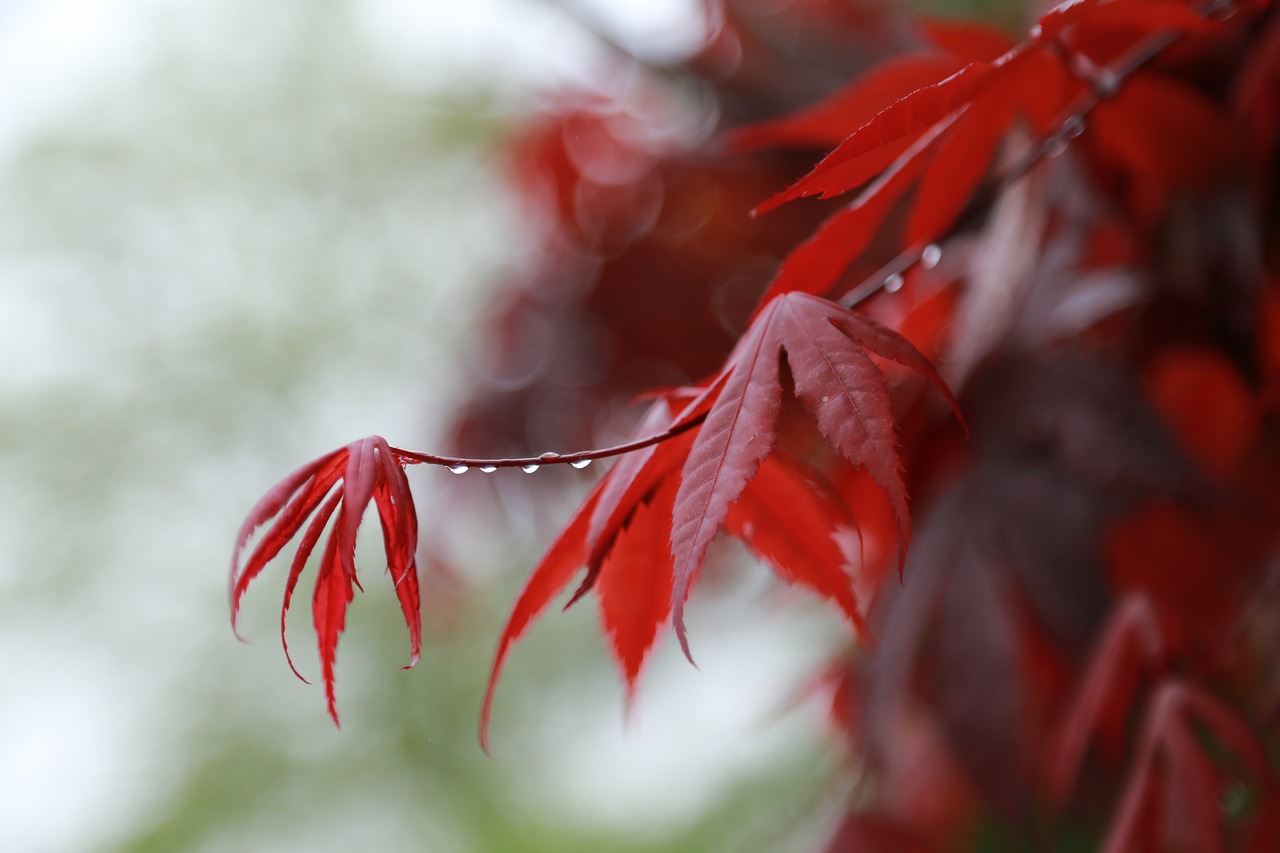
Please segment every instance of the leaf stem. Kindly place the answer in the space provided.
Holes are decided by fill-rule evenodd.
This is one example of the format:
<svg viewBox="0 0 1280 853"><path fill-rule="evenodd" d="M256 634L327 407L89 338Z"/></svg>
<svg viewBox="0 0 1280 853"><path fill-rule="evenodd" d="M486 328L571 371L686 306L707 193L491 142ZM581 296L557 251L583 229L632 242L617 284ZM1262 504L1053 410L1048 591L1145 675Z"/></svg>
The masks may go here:
<svg viewBox="0 0 1280 853"><path fill-rule="evenodd" d="M422 464L464 469L524 468L566 464L573 465L622 455L670 440L700 425L706 418L705 412L693 416L672 426L660 433L610 447L586 450L563 454L548 452L537 456L493 459L447 456L416 452L394 447L390 448L403 463Z"/></svg>

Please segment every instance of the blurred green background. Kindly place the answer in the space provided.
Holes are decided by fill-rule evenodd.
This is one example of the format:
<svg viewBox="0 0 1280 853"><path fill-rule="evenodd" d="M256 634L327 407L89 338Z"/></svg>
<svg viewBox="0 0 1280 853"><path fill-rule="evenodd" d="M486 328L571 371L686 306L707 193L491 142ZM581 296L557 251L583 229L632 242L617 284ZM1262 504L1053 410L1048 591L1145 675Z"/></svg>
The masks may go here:
<svg viewBox="0 0 1280 853"><path fill-rule="evenodd" d="M428 448L467 374L469 346L491 282L517 267L529 241L494 169L497 136L556 82L591 80L601 53L556 5L513 0L465 3L334 0L63 0L0 3L0 319L0 774L0 851L347 850L788 850L813 846L844 803L839 752L823 731L821 703L788 704L848 633L833 614L803 597L786 595L757 567L731 593L694 600L689 616L701 671L692 671L665 637L628 718L590 604L543 621L511 659L494 714L492 758L476 744L477 709L504 612L555 526L441 516L440 471L413 471L421 511L452 528L460 582L427 588L428 648L418 669L400 673L408 642L374 550L338 658L340 732L326 718L321 688L298 683L286 669L276 635L283 566L272 566L247 597L241 646L227 627L225 579L233 535L249 506L276 480L311 457L373 432L403 446ZM302 672L317 673L304 592L292 644ZM564 518L585 483L577 477L553 518Z"/></svg>

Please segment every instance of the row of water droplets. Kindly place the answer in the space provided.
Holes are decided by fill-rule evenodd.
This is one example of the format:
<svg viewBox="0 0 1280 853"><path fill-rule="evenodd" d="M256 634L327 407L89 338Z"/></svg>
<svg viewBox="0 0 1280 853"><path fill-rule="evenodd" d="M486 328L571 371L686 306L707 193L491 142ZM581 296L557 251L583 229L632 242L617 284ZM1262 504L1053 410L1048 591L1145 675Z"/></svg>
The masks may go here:
<svg viewBox="0 0 1280 853"><path fill-rule="evenodd" d="M922 250L919 260L920 265L926 270L935 268L941 260L942 250L937 244L931 243ZM905 282L902 272L896 272L884 278L883 289L890 294L901 290Z"/></svg>
<svg viewBox="0 0 1280 853"><path fill-rule="evenodd" d="M1068 119L1046 153L1048 157L1055 158L1061 156L1067 149L1070 141L1080 136L1085 131L1085 121L1082 116L1076 115Z"/></svg>
<svg viewBox="0 0 1280 853"><path fill-rule="evenodd" d="M560 454L552 452L542 453L538 458L543 461L539 463L532 462L518 466L524 473L531 474L539 470L542 464L550 464L560 459ZM452 474L464 474L473 468L469 465L459 463L446 466ZM574 460L569 462L570 467L581 470L589 466L593 460L588 458ZM474 467L484 473L494 473L499 466L491 464L482 464Z"/></svg>

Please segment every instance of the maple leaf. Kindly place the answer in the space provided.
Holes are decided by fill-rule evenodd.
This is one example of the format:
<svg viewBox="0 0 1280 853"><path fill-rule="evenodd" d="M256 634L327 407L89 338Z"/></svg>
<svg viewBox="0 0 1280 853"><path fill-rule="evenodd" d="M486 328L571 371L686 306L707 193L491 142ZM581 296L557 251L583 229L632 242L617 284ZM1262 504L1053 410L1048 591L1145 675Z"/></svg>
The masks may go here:
<svg viewBox="0 0 1280 853"><path fill-rule="evenodd" d="M299 468L270 490L250 511L239 532L231 562L229 591L232 628L236 629L241 598L251 582L290 543L310 518L290 564L281 611L281 638L290 668L304 681L292 661L285 636L285 621L299 577L330 520L335 518L321 556L314 589L312 607L329 715L338 723L334 686L334 670L338 641L345 624L346 611L359 585L354 558L357 534L367 505L375 504L382 529L386 563L411 639L411 667L419 660L421 645L420 597L416 561L418 522L403 465L410 461L379 436L371 436L320 457ZM255 529L270 522L270 526L242 566L241 555Z"/></svg>
<svg viewBox="0 0 1280 853"><path fill-rule="evenodd" d="M1178 169L1182 181L1198 180L1227 159L1225 134L1183 133L1182 128L1217 127L1212 110L1192 92L1168 83L1137 81L1139 111L1106 101L1125 79L1107 66L1149 37L1172 38L1177 32L1213 33L1215 25L1187 4L1175 2L1092 3L1065 3L1046 14L1028 39L1015 46L986 28L935 23L926 27L926 35L946 52L943 56L907 57L876 71L826 101L792 116L738 133L739 147L841 140L809 173L756 208L757 214L806 196L829 198L862 188L851 202L831 216L786 258L768 289L767 297L795 290L830 295L846 268L870 246L895 204L916 185L901 239L904 246L921 248L949 232L969 206L1019 116L1039 138L1061 130L1073 109L1073 99L1091 84L1103 100L1099 113L1102 140L1098 149L1106 156L1135 157L1146 171ZM1197 148L1182 146L1185 139L1199 140Z"/></svg>
<svg viewBox="0 0 1280 853"><path fill-rule="evenodd" d="M645 530L652 522L653 512L645 512L637 523L627 526L638 510L651 501L656 488L677 468L690 439L687 434L622 457L598 482L528 576L503 627L490 672L480 716L479 735L482 747L488 752L488 725L498 680L510 651L532 622L585 566L588 574L566 607L572 605L597 583L607 569L616 569L626 578L643 571L633 558L606 561L620 536ZM641 594L649 606L602 603L602 612L617 656L626 676L629 689L654 637L639 622L656 607L669 607L669 600L659 605L652 594ZM635 431L638 435L658 432L675 422L668 397L656 400ZM610 594L628 595L625 585L610 578L601 587ZM650 576L661 571L661 563L639 582L647 584L662 583ZM640 542L644 554L656 556L646 541ZM657 536L657 541L665 545L665 536Z"/></svg>
<svg viewBox="0 0 1280 853"><path fill-rule="evenodd" d="M1120 806L1103 847L1109 853L1141 849L1216 851L1225 850L1219 804L1224 780L1191 724L1200 723L1229 753L1242 762L1250 779L1267 787L1273 781L1264 750L1252 728L1227 706L1198 685L1179 679L1169 679L1158 688L1149 706L1140 737L1138 749Z"/></svg>
<svg viewBox="0 0 1280 853"><path fill-rule="evenodd" d="M965 444L965 461L934 494L919 518L905 572L907 583L883 588L871 617L877 640L875 655L861 666L862 742L881 756L896 753L899 721L924 704L935 720L941 742L985 800L1010 813L1030 806L1032 770L1039 752L1036 716L1047 696L1057 703L1066 684L1058 669L1083 656L1106 605L1104 566L1097 549L1104 530L1137 501L1166 494L1185 479L1185 469L1156 416L1142 405L1140 385L1106 360L1056 353L1019 352L986 359L971 376L963 401L973 437Z"/></svg>
<svg viewBox="0 0 1280 853"><path fill-rule="evenodd" d="M1097 728L1107 724L1117 730L1125 721L1116 717L1128 708L1142 669L1163 670L1166 652L1150 601L1143 595L1130 595L1117 605L1113 615L1101 633L1076 697L1070 705L1056 739L1049 781L1050 798L1060 807L1065 804L1078 775L1090 734Z"/></svg>
<svg viewBox="0 0 1280 853"><path fill-rule="evenodd" d="M848 265L870 245L894 206L914 184L916 188L902 238L906 245L922 246L943 236L965 211L1018 115L1024 118L1036 134L1056 129L1058 119L1082 84L1070 75L1059 57L1037 41L1028 41L995 58L970 61L948 76L903 95L863 122L805 176L755 209L760 214L786 202L809 196L834 197L863 187L851 202L828 218L812 236L788 255L769 287L767 296L797 290L817 294L829 294ZM984 33L980 38L939 28L939 39L977 40L969 55L990 55L993 38ZM802 117L798 123L802 134L814 135L817 120L831 122L842 101ZM878 94L873 86L865 101L846 95L855 116ZM948 67L918 64L906 66L919 75ZM784 139L784 131L771 134Z"/></svg>
<svg viewBox="0 0 1280 853"><path fill-rule="evenodd" d="M911 540L907 497L895 444L895 426L888 383L868 352L901 363L933 382L959 415L958 405L929 361L897 333L826 300L799 292L774 298L762 308L732 354L718 384L703 395L713 402L688 454L674 506L671 535L674 563L673 622L682 648L689 657L683 614L684 599L709 545L736 501L776 442L782 397L781 359L785 356L797 397L814 418L821 434L850 462L865 469L890 499L898 526L902 554Z"/></svg>
<svg viewBox="0 0 1280 853"><path fill-rule="evenodd" d="M826 300L796 292L771 301L758 314L721 372L703 387L682 389L655 401L636 434L654 433L703 417L700 427L621 458L593 490L527 578L501 634L481 714L481 741L487 743L487 726L497 681L510 649L535 619L584 567L587 573L566 608L594 589L600 599L605 630L630 694L660 627L671 615L682 650L690 657L682 610L711 539L724 527L772 567L783 580L804 585L835 604L859 630L866 630L835 534L851 525L846 508L836 495L817 486L800 463L775 449L782 404L782 360L785 355L795 392L826 439L851 462L865 469L890 499L904 552L910 538L907 501L895 445L895 428L889 384L869 353L901 363L928 378L955 407L954 399L928 360L897 333Z"/></svg>

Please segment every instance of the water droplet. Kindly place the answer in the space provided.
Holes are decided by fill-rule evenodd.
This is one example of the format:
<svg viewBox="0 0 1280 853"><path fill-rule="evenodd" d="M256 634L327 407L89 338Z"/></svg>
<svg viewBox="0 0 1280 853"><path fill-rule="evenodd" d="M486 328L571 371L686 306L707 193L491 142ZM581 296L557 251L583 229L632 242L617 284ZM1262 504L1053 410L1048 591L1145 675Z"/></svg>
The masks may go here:
<svg viewBox="0 0 1280 853"><path fill-rule="evenodd" d="M560 458L560 454L553 452L546 452L541 454L539 458L543 460L550 461L556 460Z"/></svg>
<svg viewBox="0 0 1280 853"><path fill-rule="evenodd" d="M937 244L930 244L923 249L921 256L921 263L924 269L932 269L936 267L940 260L942 255L942 250Z"/></svg>
<svg viewBox="0 0 1280 853"><path fill-rule="evenodd" d="M1079 137L1085 130L1085 122L1083 118L1079 116L1073 116L1066 121L1063 127L1063 133L1065 138L1072 139Z"/></svg>
<svg viewBox="0 0 1280 853"><path fill-rule="evenodd" d="M465 473L469 470L469 466L462 464L448 465L448 470L455 474L461 474Z"/></svg>
<svg viewBox="0 0 1280 853"><path fill-rule="evenodd" d="M1042 27L1039 23L1030 28L1029 34L1030 38L1035 39L1040 38L1043 32Z"/></svg>
<svg viewBox="0 0 1280 853"><path fill-rule="evenodd" d="M522 471L526 473L533 473L539 470L540 465L534 464L527 464L520 466Z"/></svg>
<svg viewBox="0 0 1280 853"><path fill-rule="evenodd" d="M902 275L896 273L887 277L884 282L883 286L886 292L893 293L898 291L903 287L904 279Z"/></svg>
<svg viewBox="0 0 1280 853"><path fill-rule="evenodd" d="M1107 98L1114 96L1117 92L1121 83L1119 75L1109 69L1104 68L1098 71L1095 75L1092 81L1093 88L1098 95L1102 97Z"/></svg>
<svg viewBox="0 0 1280 853"><path fill-rule="evenodd" d="M589 459L579 459L581 460L576 460L570 463L571 467L577 469L583 469L589 466L593 460Z"/></svg>
<svg viewBox="0 0 1280 853"><path fill-rule="evenodd" d="M491 473L497 470L497 467L493 465L483 465L479 467L479 470L486 474Z"/></svg>
<svg viewBox="0 0 1280 853"><path fill-rule="evenodd" d="M1045 155L1052 158L1060 157L1066 151L1068 146L1065 139L1058 138L1053 141Z"/></svg>

